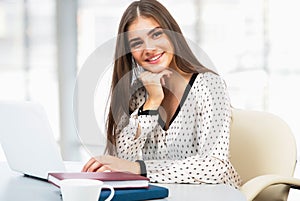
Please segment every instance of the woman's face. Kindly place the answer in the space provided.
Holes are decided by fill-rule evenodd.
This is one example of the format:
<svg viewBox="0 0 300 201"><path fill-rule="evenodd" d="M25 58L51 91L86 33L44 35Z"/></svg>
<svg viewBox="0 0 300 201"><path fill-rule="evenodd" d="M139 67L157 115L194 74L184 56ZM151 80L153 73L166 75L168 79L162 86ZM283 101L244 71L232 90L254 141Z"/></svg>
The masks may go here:
<svg viewBox="0 0 300 201"><path fill-rule="evenodd" d="M128 36L129 46L132 54L136 62L145 69L149 71L154 73L158 73L167 68L172 66L170 65L174 55L174 49L168 37L164 32L164 31L160 26L157 21L152 18L148 18L140 16L129 25L128 30Z"/></svg>

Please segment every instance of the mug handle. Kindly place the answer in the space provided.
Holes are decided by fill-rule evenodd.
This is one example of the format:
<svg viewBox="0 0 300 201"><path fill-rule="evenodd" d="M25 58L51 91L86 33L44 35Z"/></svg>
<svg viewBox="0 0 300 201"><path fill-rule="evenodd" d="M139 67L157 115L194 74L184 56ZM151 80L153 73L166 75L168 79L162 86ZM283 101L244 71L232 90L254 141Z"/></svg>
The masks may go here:
<svg viewBox="0 0 300 201"><path fill-rule="evenodd" d="M104 184L103 186L102 184L102 188L106 188L110 189L111 192L109 196L105 201L110 201L113 197L115 193L114 188L112 186Z"/></svg>

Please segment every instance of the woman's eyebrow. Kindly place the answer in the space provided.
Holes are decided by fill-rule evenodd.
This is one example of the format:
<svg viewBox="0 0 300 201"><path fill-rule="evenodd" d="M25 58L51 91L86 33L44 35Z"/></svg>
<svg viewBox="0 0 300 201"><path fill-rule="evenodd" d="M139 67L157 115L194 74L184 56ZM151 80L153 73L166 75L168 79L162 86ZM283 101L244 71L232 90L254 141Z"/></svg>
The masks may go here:
<svg viewBox="0 0 300 201"><path fill-rule="evenodd" d="M150 35L158 29L162 28L159 26L157 27L156 27L150 30L147 34L149 36ZM129 43L136 41L141 39L138 37L136 37L131 39L130 38Z"/></svg>
<svg viewBox="0 0 300 201"><path fill-rule="evenodd" d="M150 30L147 34L148 35L150 35L158 29L162 28L159 26L157 27L156 27Z"/></svg>

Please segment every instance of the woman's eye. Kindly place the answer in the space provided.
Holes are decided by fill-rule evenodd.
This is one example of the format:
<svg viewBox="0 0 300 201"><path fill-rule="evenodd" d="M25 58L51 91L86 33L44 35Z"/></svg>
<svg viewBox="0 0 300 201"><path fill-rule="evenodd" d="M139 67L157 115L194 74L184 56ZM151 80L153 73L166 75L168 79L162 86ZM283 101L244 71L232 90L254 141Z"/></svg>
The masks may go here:
<svg viewBox="0 0 300 201"><path fill-rule="evenodd" d="M163 33L163 31L157 31L153 33L152 37L155 39L160 37Z"/></svg>
<svg viewBox="0 0 300 201"><path fill-rule="evenodd" d="M139 48L142 44L142 42L140 41L136 41L138 42L132 42L130 45L131 48L134 49Z"/></svg>

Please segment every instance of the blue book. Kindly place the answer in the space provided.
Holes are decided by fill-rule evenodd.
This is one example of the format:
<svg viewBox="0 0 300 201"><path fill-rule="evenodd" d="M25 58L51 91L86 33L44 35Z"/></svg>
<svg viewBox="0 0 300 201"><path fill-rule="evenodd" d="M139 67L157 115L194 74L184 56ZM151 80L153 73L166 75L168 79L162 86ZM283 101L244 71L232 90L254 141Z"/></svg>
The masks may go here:
<svg viewBox="0 0 300 201"><path fill-rule="evenodd" d="M113 201L138 201L155 199L159 199L163 198L168 197L169 192L167 188L153 185L149 185L149 187L148 188L144 188L124 189L115 189L115 194L112 200ZM101 194L99 201L104 201L110 194L110 190L104 189L102 189Z"/></svg>

